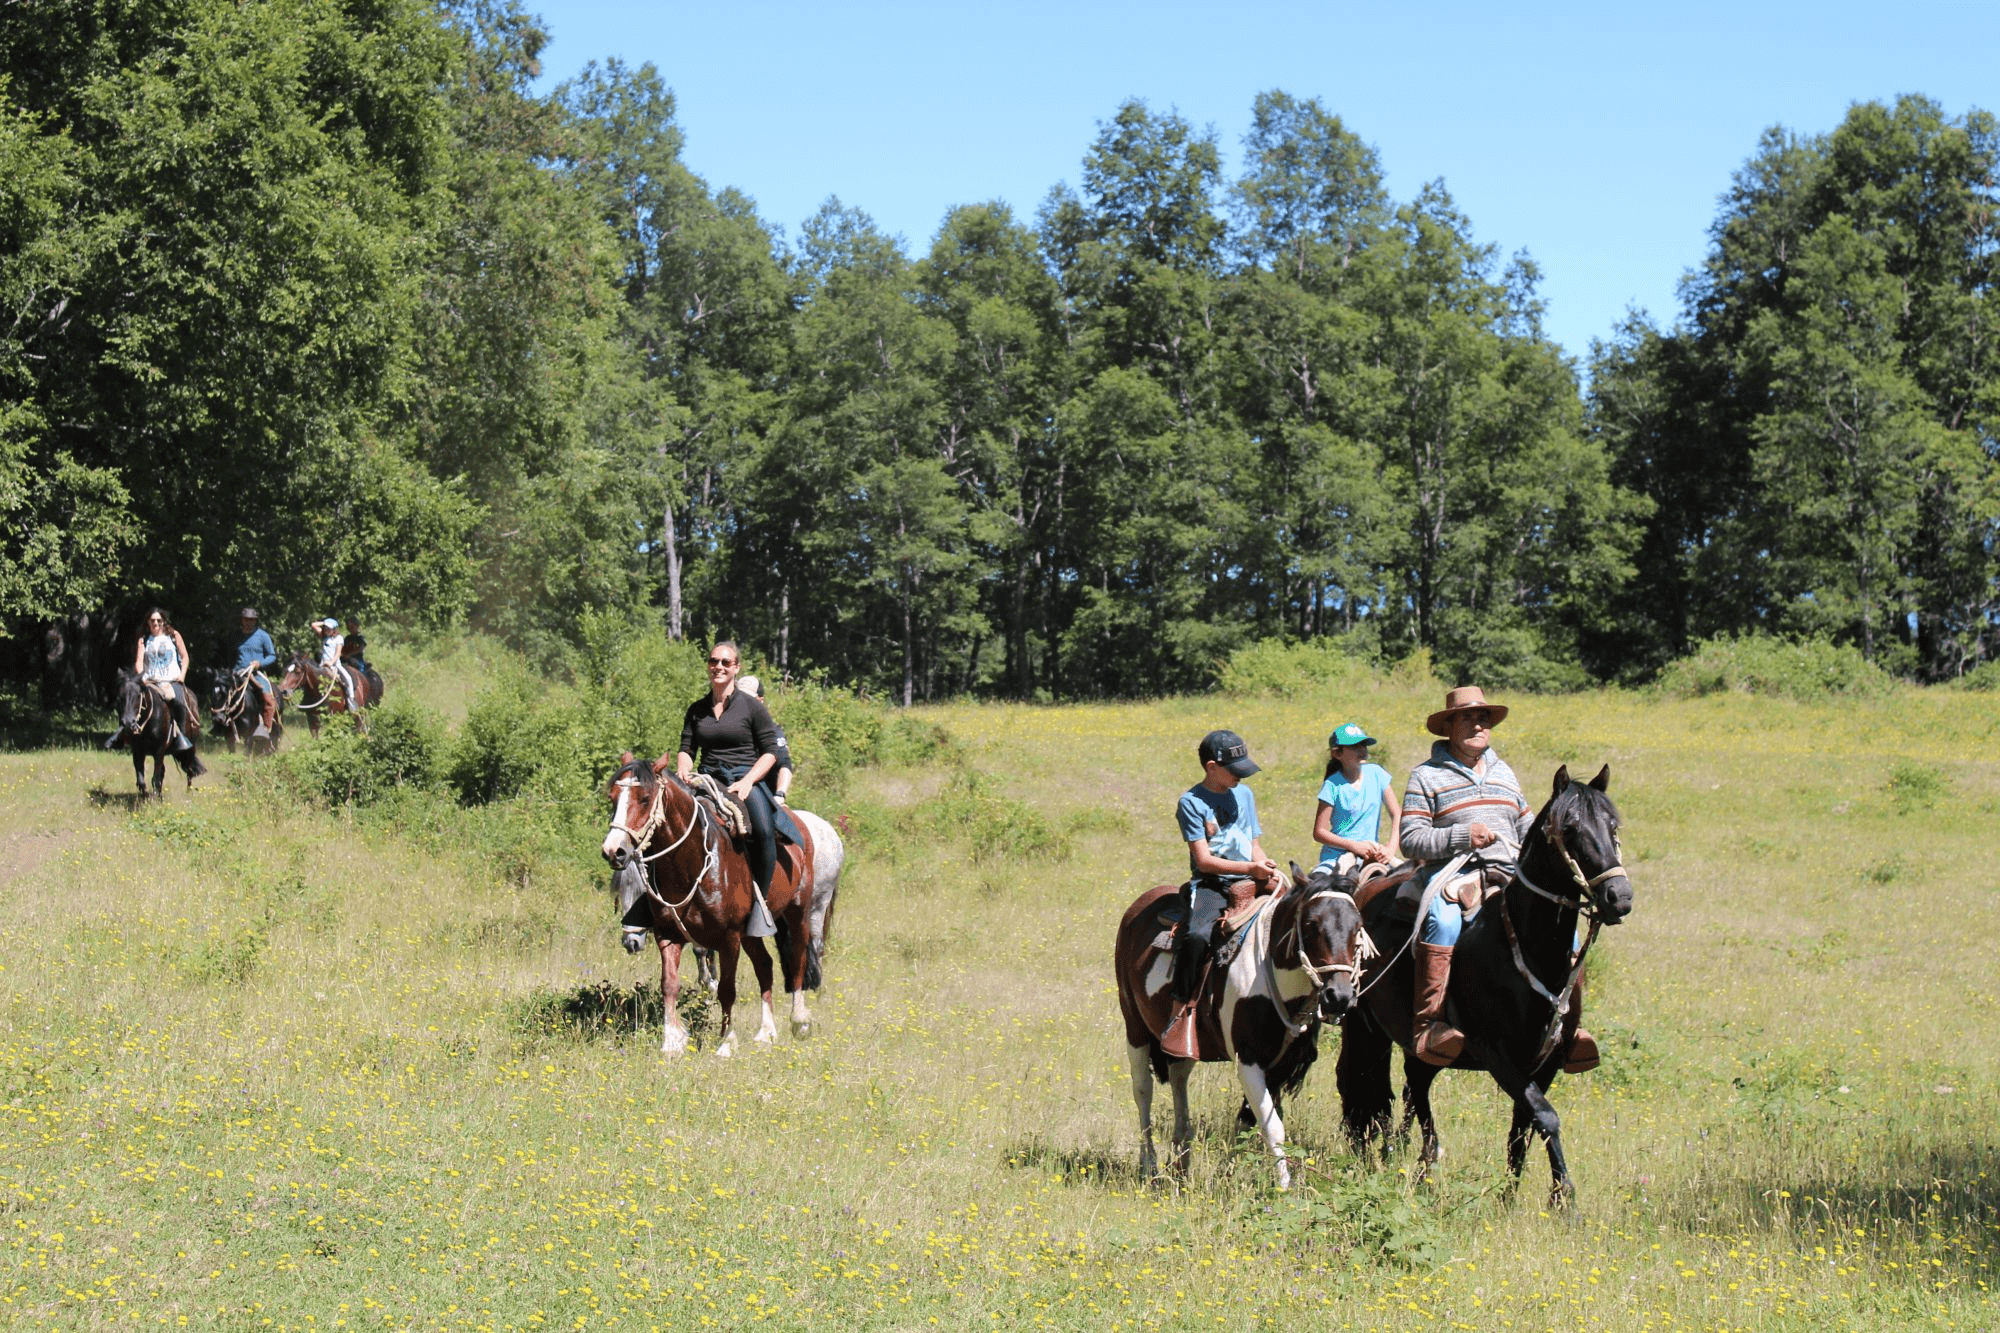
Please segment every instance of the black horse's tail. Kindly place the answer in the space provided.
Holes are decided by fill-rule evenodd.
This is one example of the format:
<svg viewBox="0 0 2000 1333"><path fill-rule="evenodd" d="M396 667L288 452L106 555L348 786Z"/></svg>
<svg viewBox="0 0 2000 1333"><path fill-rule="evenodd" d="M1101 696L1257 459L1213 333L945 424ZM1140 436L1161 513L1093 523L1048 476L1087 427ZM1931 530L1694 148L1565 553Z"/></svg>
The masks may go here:
<svg viewBox="0 0 2000 1333"><path fill-rule="evenodd" d="M1364 1149L1371 1140L1386 1137L1393 1124L1394 1096L1389 1074L1393 1043L1362 1005L1356 1004L1343 1019L1340 1049L1336 1065L1336 1083L1341 1101L1344 1128L1357 1151Z"/></svg>

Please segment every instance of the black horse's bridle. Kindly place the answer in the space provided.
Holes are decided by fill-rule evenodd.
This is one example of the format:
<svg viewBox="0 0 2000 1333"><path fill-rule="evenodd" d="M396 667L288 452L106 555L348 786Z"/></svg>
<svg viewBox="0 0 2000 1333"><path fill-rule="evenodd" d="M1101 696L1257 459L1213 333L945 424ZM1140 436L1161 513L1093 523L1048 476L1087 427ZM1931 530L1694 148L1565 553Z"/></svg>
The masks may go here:
<svg viewBox="0 0 2000 1333"><path fill-rule="evenodd" d="M1524 863L1516 864L1514 882L1540 897L1562 907L1574 910L1591 922L1581 947L1576 949L1561 993L1550 991L1527 964L1504 894L1500 894L1499 913L1516 971L1533 990L1552 1006L1552 1014L1539 1051L1529 1070L1539 1069L1554 1049L1571 998L1580 979L1588 953L1603 923L1603 909L1595 898L1595 889L1608 879L1626 874L1615 829L1611 834L1616 858L1613 864L1594 876L1587 876L1567 848L1557 823L1551 818L1543 836L1562 859L1570 875L1573 897L1553 892L1535 883L1528 875Z"/></svg>

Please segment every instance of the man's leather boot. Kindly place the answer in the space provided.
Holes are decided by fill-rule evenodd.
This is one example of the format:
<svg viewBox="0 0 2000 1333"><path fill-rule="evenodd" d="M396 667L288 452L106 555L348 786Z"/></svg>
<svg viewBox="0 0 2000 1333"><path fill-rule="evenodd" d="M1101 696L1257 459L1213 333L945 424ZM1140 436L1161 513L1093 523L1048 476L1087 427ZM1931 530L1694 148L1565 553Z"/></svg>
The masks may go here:
<svg viewBox="0 0 2000 1333"><path fill-rule="evenodd" d="M1585 1029L1578 1027L1567 1049L1563 1069L1565 1073L1578 1074L1592 1070L1600 1063L1599 1048L1593 1036Z"/></svg>
<svg viewBox="0 0 2000 1333"><path fill-rule="evenodd" d="M1413 1027L1415 1051L1419 1059L1433 1065L1448 1066L1462 1052L1463 1034L1450 1026L1442 1017L1454 947L1420 943L1414 949L1415 981L1415 1005Z"/></svg>

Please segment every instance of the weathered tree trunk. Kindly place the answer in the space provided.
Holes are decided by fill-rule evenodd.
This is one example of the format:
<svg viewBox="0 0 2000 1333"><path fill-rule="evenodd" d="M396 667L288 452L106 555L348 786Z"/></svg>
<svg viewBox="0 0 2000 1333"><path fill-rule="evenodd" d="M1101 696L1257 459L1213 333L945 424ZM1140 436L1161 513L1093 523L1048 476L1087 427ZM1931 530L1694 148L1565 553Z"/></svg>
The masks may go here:
<svg viewBox="0 0 2000 1333"><path fill-rule="evenodd" d="M680 559L678 554L677 531L672 502L670 498L663 506L663 534L668 576L668 633L670 640L679 641L683 638L683 615Z"/></svg>

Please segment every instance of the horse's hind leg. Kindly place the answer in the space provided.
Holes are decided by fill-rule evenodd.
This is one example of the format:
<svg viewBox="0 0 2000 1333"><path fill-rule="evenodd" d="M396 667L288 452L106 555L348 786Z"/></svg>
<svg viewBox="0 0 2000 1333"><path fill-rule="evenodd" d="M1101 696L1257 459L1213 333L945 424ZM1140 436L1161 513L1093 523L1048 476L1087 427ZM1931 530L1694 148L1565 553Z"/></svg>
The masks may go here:
<svg viewBox="0 0 2000 1333"><path fill-rule="evenodd" d="M795 897L792 907L785 916L790 936L790 960L786 984L791 1000L791 1028L794 1039L803 1039L811 1034L811 1017L806 1003L807 977L811 961L811 916L800 897Z"/></svg>
<svg viewBox="0 0 2000 1333"><path fill-rule="evenodd" d="M733 933L726 937L723 946L718 952L718 971L719 983L716 995L719 1018L719 1031L716 1055L720 1057L733 1056L735 1049L733 1010L735 1000L738 962L742 946L740 936Z"/></svg>
<svg viewBox="0 0 2000 1333"><path fill-rule="evenodd" d="M1140 1137L1140 1177L1148 1182L1159 1174L1152 1129L1151 1116L1154 1081L1152 1066L1152 1047L1148 1045L1127 1045L1133 1097L1138 1116Z"/></svg>
<svg viewBox="0 0 2000 1333"><path fill-rule="evenodd" d="M1167 1076L1174 1106L1173 1151L1170 1161L1170 1170L1176 1177L1185 1178L1189 1168L1193 1133L1187 1093L1187 1082L1195 1063L1193 1060L1177 1060L1168 1065Z"/></svg>
<svg viewBox="0 0 2000 1333"><path fill-rule="evenodd" d="M777 1037L772 998L774 969L770 953L762 938L750 937L747 942L747 948L758 982L761 1006L759 1026L753 1037L758 1044L774 1044Z"/></svg>

